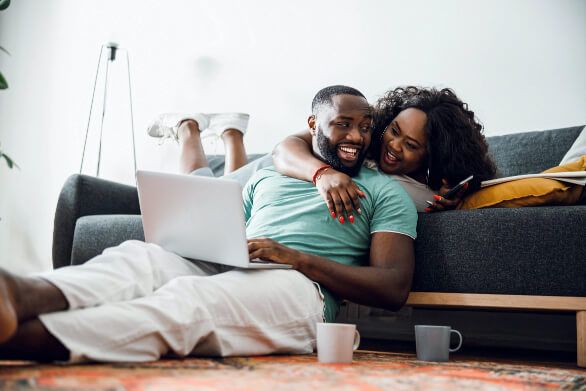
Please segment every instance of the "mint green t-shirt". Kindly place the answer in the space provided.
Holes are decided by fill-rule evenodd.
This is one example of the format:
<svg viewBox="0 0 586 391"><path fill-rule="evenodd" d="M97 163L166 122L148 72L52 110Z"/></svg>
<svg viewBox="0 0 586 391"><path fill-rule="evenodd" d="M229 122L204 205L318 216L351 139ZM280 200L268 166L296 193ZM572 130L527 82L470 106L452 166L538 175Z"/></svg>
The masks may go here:
<svg viewBox="0 0 586 391"><path fill-rule="evenodd" d="M365 166L353 180L366 195L361 201L361 214L355 214L354 225L347 222L343 225L330 216L328 209L316 187L310 183L282 175L271 166L257 172L247 183L243 191L244 210L248 238L267 237L295 250L329 259L347 265L368 265L371 234L375 232L394 232L407 235L415 240L416 235L417 213L413 202L400 184L391 178ZM325 288L320 287L325 297L325 317L328 322L333 321L339 308L339 299Z"/></svg>

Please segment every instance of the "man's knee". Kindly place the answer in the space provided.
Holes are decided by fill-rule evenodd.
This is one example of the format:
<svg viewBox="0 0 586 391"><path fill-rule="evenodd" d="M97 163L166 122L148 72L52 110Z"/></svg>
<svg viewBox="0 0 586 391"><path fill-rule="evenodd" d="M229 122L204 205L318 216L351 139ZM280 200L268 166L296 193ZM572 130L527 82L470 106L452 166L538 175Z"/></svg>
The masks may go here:
<svg viewBox="0 0 586 391"><path fill-rule="evenodd" d="M146 272L150 270L150 265L154 257L151 254L153 250L152 247L154 245L137 240L128 240L114 247L107 248L99 255L86 262L86 264L123 264L137 269L138 271L143 270Z"/></svg>
<svg viewBox="0 0 586 391"><path fill-rule="evenodd" d="M205 279L199 276L188 275L184 276L175 277L160 288L161 291L179 295L189 292L190 295L197 294L200 289L205 289L206 284ZM193 298L192 296L189 298Z"/></svg>
<svg viewBox="0 0 586 391"><path fill-rule="evenodd" d="M109 254L113 252L116 252L135 255L140 254L145 254L155 245L138 240L127 240L118 245L118 246L107 248L103 251L103 254Z"/></svg>

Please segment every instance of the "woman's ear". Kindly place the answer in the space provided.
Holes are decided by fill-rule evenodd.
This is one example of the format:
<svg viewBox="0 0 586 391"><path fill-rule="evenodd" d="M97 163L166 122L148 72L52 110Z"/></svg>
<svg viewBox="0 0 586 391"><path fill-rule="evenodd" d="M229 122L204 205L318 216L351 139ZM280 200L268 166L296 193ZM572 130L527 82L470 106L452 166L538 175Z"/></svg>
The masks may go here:
<svg viewBox="0 0 586 391"><path fill-rule="evenodd" d="M315 136L316 134L317 126L316 119L315 115L310 115L307 120L310 132L312 136Z"/></svg>

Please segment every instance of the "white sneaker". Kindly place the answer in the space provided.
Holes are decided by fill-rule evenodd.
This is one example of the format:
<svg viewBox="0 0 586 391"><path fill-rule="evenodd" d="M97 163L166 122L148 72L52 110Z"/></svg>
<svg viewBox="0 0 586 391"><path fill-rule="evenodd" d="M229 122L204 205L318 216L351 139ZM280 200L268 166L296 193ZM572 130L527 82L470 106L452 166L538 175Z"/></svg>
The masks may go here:
<svg viewBox="0 0 586 391"><path fill-rule="evenodd" d="M209 121L208 132L220 138L224 132L229 129L234 129L240 131L243 135L246 133L248 125L250 115L245 113L215 113L211 114L208 114Z"/></svg>
<svg viewBox="0 0 586 391"><path fill-rule="evenodd" d="M208 115L202 113L190 114L168 113L159 115L147 128L147 132L151 137L162 138L162 141L169 138L179 141L178 140L177 130L181 122L188 119L195 120L198 124L200 131L207 129L210 121Z"/></svg>

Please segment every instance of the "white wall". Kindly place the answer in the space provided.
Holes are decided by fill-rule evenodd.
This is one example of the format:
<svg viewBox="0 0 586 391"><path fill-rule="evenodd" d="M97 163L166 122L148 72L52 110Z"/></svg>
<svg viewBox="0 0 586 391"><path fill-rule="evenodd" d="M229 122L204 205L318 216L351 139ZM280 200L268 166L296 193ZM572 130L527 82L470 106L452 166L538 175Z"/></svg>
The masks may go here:
<svg viewBox="0 0 586 391"><path fill-rule="evenodd" d="M246 1L44 0L13 0L10 8L0 13L0 45L12 52L10 57L0 53L0 68L11 88L0 92L0 140L4 149L19 163L21 171L10 171L0 164L0 265L14 271L25 272L49 269L53 215L59 191L67 175L78 171L99 47L111 39L130 49L139 168L174 170L178 152L174 145L158 146L143 130L156 113L171 111L245 111L251 113L250 133L245 137L249 152L269 151L280 138L304 126L312 95L323 86L340 83L359 87L372 101L390 87L406 83L452 87L473 109L485 125L487 135L561 127L586 123L586 2L582 0L408 1ZM109 105L104 130L103 178L132 182L128 120L125 116L126 92L122 61L112 63ZM96 149L94 135L88 150L93 161ZM209 145L208 152L222 152L221 145ZM91 133L98 133L96 122Z"/></svg>

